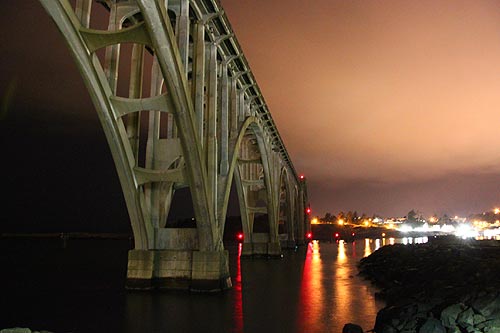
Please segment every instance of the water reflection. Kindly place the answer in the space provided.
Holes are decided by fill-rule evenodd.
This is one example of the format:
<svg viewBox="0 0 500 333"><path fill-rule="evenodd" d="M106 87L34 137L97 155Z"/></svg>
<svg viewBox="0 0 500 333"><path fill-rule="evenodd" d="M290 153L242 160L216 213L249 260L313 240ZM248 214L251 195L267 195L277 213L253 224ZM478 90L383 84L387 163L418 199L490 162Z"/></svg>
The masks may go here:
<svg viewBox="0 0 500 333"><path fill-rule="evenodd" d="M18 288L7 288L2 295L2 299L9 304L10 312L0 318L0 326L7 327L22 321L26 326L39 327L42 321L50 331L109 332L275 332L341 332L344 324L348 322L358 323L366 330L373 328L377 310L384 306L374 300L375 290L357 275L357 264L363 255L368 255L385 241L365 241L329 243L311 242L306 248L301 247L296 251L287 252L282 260L244 259L240 261L241 245L234 244L228 248L233 289L220 294L212 295L178 292L124 293L121 286L125 284L126 267L122 263L127 261L128 241L109 247L109 241L94 240L70 243L67 249L42 247L43 256L32 250L32 242L26 245L28 250L16 252L18 262L27 262L36 268L39 260L56 267L70 267L64 280L50 271L33 285L28 284L33 280L23 279L26 275L24 271L16 271L15 279L7 280ZM27 310L23 299L29 299L39 311ZM25 284L32 287L21 298L18 293L24 291ZM3 250L12 249L15 244L5 243ZM47 299L47 290L57 296ZM426 241L415 237L414 242ZM389 239L387 243L395 243L395 239ZM78 312L70 311L78 307ZM54 316L56 312L63 315ZM62 281L56 284L51 281Z"/></svg>
<svg viewBox="0 0 500 333"><path fill-rule="evenodd" d="M336 301L334 315L337 319L337 321L347 323L346 319L350 316L351 309L353 298L351 293L349 279L352 278L350 267L346 263L347 260L345 244L343 240L338 241L337 259L334 282L335 298Z"/></svg>
<svg viewBox="0 0 500 333"><path fill-rule="evenodd" d="M303 273L301 292L302 306L303 311L301 311L301 325L305 325L305 327L315 327L319 321L319 315L323 312L321 310L324 306L323 292L322 279L323 277L319 243L318 241L312 241L308 244Z"/></svg>
<svg viewBox="0 0 500 333"><path fill-rule="evenodd" d="M236 276L234 280L234 283L233 287L235 291L234 304L234 332L243 332L244 325L243 314L243 307L242 286L241 263L242 243L238 243L238 254L236 264Z"/></svg>
<svg viewBox="0 0 500 333"><path fill-rule="evenodd" d="M343 263L347 260L345 244L344 240L340 240L338 244L338 253L337 260L339 263Z"/></svg>
<svg viewBox="0 0 500 333"><path fill-rule="evenodd" d="M337 259L335 265L335 270L334 289L335 293L334 302L334 317L336 322L343 325L348 322L362 322L367 329L372 328L366 326L370 321L365 318L360 321L359 317L369 313L376 314L378 308L373 296L373 290L369 290L367 284L357 276L357 269L356 265L357 261L353 255L356 248L356 243L354 243L348 248L345 242L342 240L338 242L337 255ZM365 256L372 252L372 242L367 238L364 243L364 254ZM339 326L337 331L341 331L342 326ZM349 248L354 250L349 253ZM362 244L358 243L358 246Z"/></svg>
<svg viewBox="0 0 500 333"><path fill-rule="evenodd" d="M365 257L369 256L372 252L370 245L371 241L371 239L366 238L365 240L364 253L364 257Z"/></svg>
<svg viewBox="0 0 500 333"><path fill-rule="evenodd" d="M368 241L347 243L343 240L333 243L321 243L317 241L311 242L308 246L301 285L301 295L299 309L299 320L296 332L340 332L345 323L354 322L361 324L368 329L373 327L377 311L381 308L382 304L375 301L374 296L375 291L368 282L357 276L358 271L356 265L359 259L356 254L364 250L364 255L373 250L368 238Z"/></svg>

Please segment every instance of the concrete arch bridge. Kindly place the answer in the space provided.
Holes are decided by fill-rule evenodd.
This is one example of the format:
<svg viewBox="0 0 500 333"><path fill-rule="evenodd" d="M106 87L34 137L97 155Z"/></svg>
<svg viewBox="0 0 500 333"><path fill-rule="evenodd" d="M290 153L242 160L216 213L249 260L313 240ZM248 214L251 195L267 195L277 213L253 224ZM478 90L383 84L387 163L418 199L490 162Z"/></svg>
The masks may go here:
<svg viewBox="0 0 500 333"><path fill-rule="evenodd" d="M135 239L135 248L129 252L127 284L131 288L187 288L197 290L220 290L231 286L227 255L222 240L232 182L237 190L244 234L243 255L281 256L282 248L302 243L309 226L306 212L307 196L305 180L297 175L263 97L229 22L218 0L40 0L64 37L78 67L95 106L110 147L123 191ZM196 222L196 228L172 228L166 222L175 191L189 186ZM254 233L254 221L268 215L264 230Z"/></svg>

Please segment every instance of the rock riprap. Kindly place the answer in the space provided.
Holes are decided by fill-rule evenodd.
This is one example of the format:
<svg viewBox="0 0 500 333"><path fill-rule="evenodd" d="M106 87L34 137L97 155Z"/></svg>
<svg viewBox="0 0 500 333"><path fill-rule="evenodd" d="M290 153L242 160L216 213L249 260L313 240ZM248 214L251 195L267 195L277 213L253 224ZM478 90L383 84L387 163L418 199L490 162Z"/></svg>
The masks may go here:
<svg viewBox="0 0 500 333"><path fill-rule="evenodd" d="M381 290L377 295L387 301L387 306L378 313L374 331L378 333L400 332L439 333L481 332L486 333L500 333L500 241L485 241L431 238L428 243L408 245L397 244L383 247L368 257L361 260L359 266L360 274L369 279Z"/></svg>

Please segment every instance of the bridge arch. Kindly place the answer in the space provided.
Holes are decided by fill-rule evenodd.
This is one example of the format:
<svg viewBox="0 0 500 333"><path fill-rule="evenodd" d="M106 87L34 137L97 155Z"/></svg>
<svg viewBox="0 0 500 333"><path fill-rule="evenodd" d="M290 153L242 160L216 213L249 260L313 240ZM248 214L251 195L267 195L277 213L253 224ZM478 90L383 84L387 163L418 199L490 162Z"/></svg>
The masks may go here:
<svg viewBox="0 0 500 333"><path fill-rule="evenodd" d="M232 157L229 165L228 180L224 193L223 203L219 217L223 229L231 185L234 180L238 198L244 236L242 255L281 255L281 250L276 245L277 236L271 198L273 193L269 159L269 152L267 148L265 133L261 122L257 117L248 116L240 128L238 136L234 141ZM265 225L263 230L255 230L256 217L263 218Z"/></svg>
<svg viewBox="0 0 500 333"><path fill-rule="evenodd" d="M296 244L295 240L296 234L295 225L296 227L296 217L295 215L296 203L294 199L294 189L295 187L288 177L290 177L285 166L281 168L278 207L278 230L281 246L287 248L294 248Z"/></svg>

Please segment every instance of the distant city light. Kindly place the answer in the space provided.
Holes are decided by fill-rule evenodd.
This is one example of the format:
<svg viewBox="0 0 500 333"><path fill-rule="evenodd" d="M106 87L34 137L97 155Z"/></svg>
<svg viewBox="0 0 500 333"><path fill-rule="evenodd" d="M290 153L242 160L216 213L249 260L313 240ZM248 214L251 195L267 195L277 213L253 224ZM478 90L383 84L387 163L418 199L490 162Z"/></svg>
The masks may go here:
<svg viewBox="0 0 500 333"><path fill-rule="evenodd" d="M455 233L456 236L466 238L475 237L479 236L478 232L471 227L470 225L462 224L456 228Z"/></svg>
<svg viewBox="0 0 500 333"><path fill-rule="evenodd" d="M343 219L339 219L338 222L339 225L343 225L344 224L344 220Z"/></svg>
<svg viewBox="0 0 500 333"><path fill-rule="evenodd" d="M318 218L314 218L311 220L311 224L318 224L319 222Z"/></svg>
<svg viewBox="0 0 500 333"><path fill-rule="evenodd" d="M494 214L500 214L500 208L495 208L494 210Z"/></svg>

